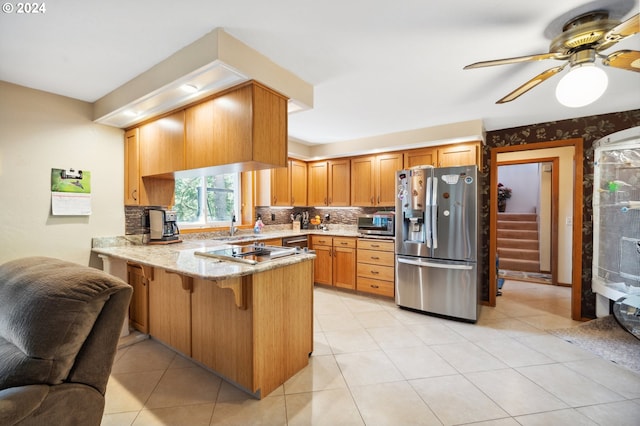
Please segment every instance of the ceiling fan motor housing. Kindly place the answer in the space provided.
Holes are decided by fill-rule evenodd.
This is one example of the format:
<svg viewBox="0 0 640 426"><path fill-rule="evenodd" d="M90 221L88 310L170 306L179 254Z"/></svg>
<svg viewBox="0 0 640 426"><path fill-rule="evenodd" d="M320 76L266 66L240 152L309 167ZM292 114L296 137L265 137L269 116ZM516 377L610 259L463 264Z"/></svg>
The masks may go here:
<svg viewBox="0 0 640 426"><path fill-rule="evenodd" d="M606 33L620 23L618 20L614 20L608 19L609 15L609 11L594 11L579 16L571 20L564 25L562 33L554 38L550 46L550 51L570 55L575 52L586 49L599 48L601 47L596 45L605 37Z"/></svg>

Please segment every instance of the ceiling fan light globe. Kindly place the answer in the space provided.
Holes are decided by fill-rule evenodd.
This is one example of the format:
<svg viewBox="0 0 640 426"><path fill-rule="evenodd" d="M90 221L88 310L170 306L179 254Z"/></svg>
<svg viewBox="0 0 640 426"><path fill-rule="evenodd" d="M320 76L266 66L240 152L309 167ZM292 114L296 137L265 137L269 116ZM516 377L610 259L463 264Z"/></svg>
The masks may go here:
<svg viewBox="0 0 640 426"><path fill-rule="evenodd" d="M606 90L608 85L608 79L607 75L602 69L597 67L592 62L574 66L559 82L556 88L556 98L562 105L573 108L576 108L588 105L599 99Z"/></svg>

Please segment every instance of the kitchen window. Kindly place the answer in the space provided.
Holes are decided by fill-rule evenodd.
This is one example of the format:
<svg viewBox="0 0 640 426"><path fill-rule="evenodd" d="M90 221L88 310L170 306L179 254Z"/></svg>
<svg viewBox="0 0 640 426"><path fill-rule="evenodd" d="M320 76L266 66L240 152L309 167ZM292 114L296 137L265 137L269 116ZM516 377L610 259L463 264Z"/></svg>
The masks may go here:
<svg viewBox="0 0 640 426"><path fill-rule="evenodd" d="M239 218L236 214L239 210L241 197L240 173L229 173L217 175L175 179L175 204L173 208L177 213L178 223L181 228L195 228L229 226L233 216Z"/></svg>

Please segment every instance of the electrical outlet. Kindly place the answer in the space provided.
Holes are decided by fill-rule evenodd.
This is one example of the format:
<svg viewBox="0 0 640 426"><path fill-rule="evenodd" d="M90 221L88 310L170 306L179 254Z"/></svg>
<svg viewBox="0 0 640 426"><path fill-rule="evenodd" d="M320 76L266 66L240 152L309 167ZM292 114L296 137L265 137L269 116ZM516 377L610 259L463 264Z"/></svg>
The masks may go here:
<svg viewBox="0 0 640 426"><path fill-rule="evenodd" d="M325 213L324 218L326 221L330 221L330 214L326 214Z"/></svg>
<svg viewBox="0 0 640 426"><path fill-rule="evenodd" d="M572 217L568 216L567 218L566 216L566 225L568 226L572 226L573 222L572 224Z"/></svg>
<svg viewBox="0 0 640 426"><path fill-rule="evenodd" d="M271 221L275 221L276 220L275 215L274 213L271 213Z"/></svg>

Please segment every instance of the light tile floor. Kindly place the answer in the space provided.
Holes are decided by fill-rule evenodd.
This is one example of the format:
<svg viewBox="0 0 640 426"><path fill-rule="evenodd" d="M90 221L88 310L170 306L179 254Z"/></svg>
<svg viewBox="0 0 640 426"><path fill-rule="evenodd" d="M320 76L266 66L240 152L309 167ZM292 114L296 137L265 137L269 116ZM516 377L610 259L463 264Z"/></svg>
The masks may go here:
<svg viewBox="0 0 640 426"><path fill-rule="evenodd" d="M107 391L103 425L419 425L452 425L473 423L479 425L638 425L640 417L640 375L595 356L544 331L578 325L570 317L570 289L541 284L507 281L495 308L483 307L476 325L437 318L398 309L392 301L370 298L326 288L315 288L315 349L308 366L263 400L257 401L211 373L152 340L146 340L118 351Z"/></svg>

